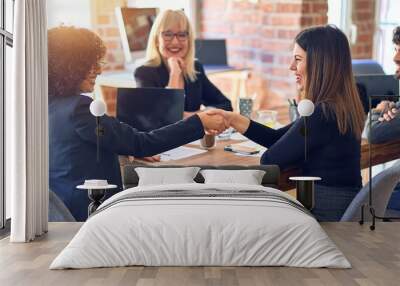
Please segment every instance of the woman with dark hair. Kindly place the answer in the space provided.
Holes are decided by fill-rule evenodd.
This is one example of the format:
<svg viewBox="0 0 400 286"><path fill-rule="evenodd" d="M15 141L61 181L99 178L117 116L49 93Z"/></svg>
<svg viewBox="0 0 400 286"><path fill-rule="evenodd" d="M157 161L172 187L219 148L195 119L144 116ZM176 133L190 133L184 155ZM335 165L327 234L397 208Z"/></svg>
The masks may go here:
<svg viewBox="0 0 400 286"><path fill-rule="evenodd" d="M87 209L89 202L86 192L78 191L75 188L87 179L106 179L110 183L118 186L118 191L122 190L122 185L118 155L130 155L138 157L151 156L193 141L199 139L204 136L204 129L213 132L222 132L226 127L222 117L199 113L175 124L149 132L141 132L108 116L103 116L101 122L106 132L100 139L100 162L96 162L96 136L95 132L96 124L94 116L90 115L89 106L93 99L82 94L93 92L96 76L101 73L106 49L101 39L90 30L71 27L60 27L48 30L48 65L49 99L49 173L50 187L61 199L78 221L84 221L87 217Z"/></svg>
<svg viewBox="0 0 400 286"><path fill-rule="evenodd" d="M364 111L358 95L352 72L351 57L349 43L344 33L334 26L321 26L307 29L299 33L296 37L293 52L293 58L290 67L295 76L297 86L302 98L311 100L315 106L315 112L307 119L307 161L304 157L305 140L302 131L304 121L300 119L285 127L275 130L250 120L242 115L217 110L212 113L224 115L233 127L250 139L268 148L261 158L261 164L278 164L282 170L289 167L300 167L305 175L318 176L323 179L317 182L315 190L315 207L312 212L320 221L335 221L339 220L347 207L361 187L360 160L360 152L361 134L364 123Z"/></svg>

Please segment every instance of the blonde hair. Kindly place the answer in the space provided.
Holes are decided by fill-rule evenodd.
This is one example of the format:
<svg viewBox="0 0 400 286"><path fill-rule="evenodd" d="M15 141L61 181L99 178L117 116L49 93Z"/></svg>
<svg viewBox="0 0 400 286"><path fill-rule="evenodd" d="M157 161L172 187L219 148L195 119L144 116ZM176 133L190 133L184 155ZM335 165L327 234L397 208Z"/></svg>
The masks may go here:
<svg viewBox="0 0 400 286"><path fill-rule="evenodd" d="M188 51L184 59L186 65L184 72L184 77L189 79L193 82L197 79L194 63L195 50L194 49L194 33L188 18L182 10L165 10L158 15L155 20L149 35L148 43L146 51L146 61L145 65L154 67L162 65L162 58L160 52L158 48L158 38L160 34L164 31L168 30L171 26L176 25L182 28L188 32Z"/></svg>

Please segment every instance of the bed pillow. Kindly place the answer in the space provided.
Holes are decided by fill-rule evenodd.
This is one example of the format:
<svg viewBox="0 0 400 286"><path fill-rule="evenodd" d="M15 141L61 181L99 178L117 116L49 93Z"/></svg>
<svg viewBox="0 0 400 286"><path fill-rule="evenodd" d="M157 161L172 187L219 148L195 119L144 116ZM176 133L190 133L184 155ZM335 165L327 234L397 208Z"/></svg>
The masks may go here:
<svg viewBox="0 0 400 286"><path fill-rule="evenodd" d="M173 168L154 168L138 167L134 169L138 175L139 179L138 186L160 185L171 184L176 184L195 183L194 179L201 168L197 167L193 167Z"/></svg>
<svg viewBox="0 0 400 286"><path fill-rule="evenodd" d="M266 172L261 170L217 170L207 169L200 172L204 178L205 184L210 183L230 183L239 184L258 185L262 185L262 180Z"/></svg>

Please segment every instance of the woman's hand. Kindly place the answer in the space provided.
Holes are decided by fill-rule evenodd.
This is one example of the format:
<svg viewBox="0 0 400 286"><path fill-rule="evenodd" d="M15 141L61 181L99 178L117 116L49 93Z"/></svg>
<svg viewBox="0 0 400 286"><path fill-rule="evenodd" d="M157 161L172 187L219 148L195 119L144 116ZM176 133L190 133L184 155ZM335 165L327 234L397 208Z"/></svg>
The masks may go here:
<svg viewBox="0 0 400 286"><path fill-rule="evenodd" d="M168 58L167 62L170 74L169 75L169 82L167 86L167 87L172 88L176 88L183 89L184 87L184 81L183 76L184 68L185 64L183 59L174 57L170 57L172 58Z"/></svg>
<svg viewBox="0 0 400 286"><path fill-rule="evenodd" d="M237 131L242 134L246 132L250 124L250 119L244 116L237 113L232 112L219 109L211 109L207 111L210 115L218 115L223 116L227 125L232 127Z"/></svg>

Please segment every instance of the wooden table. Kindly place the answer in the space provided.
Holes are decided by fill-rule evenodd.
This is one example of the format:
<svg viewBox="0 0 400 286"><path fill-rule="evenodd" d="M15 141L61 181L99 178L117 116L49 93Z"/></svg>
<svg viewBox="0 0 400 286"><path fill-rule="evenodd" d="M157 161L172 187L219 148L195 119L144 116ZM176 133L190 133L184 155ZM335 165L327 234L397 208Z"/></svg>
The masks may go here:
<svg viewBox="0 0 400 286"><path fill-rule="evenodd" d="M156 163L156 165L236 165L240 165L244 166L249 165L256 165L260 164L260 157L251 157L239 156L231 152L224 151L223 149L226 145L238 143L238 141L230 140L224 141L217 141L217 145L206 153L179 160ZM395 141L384 144L372 144L372 166L384 163L396 159L400 158L400 141ZM284 191L287 191L295 188L295 184L289 180L289 177L301 174L300 170L296 168L292 168L281 171L281 174L279 184L279 188ZM361 149L361 169L365 169L369 167L369 145L367 140L362 140ZM186 146L201 148L197 145L189 145Z"/></svg>

